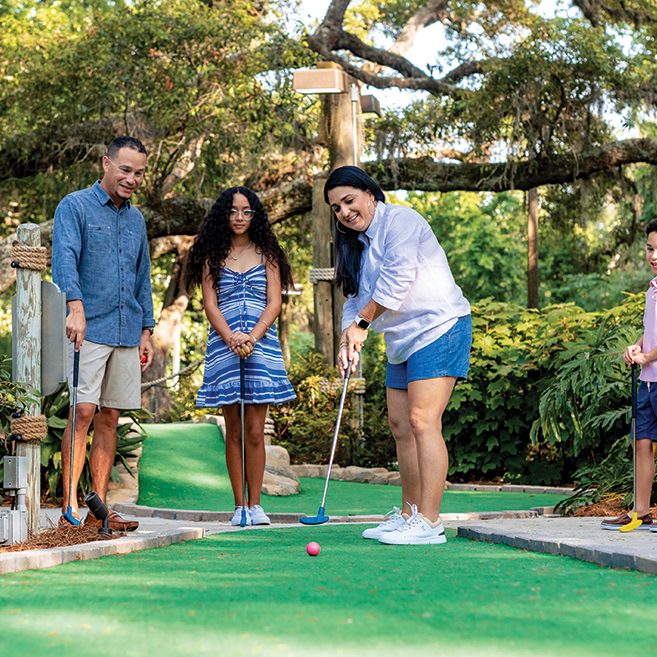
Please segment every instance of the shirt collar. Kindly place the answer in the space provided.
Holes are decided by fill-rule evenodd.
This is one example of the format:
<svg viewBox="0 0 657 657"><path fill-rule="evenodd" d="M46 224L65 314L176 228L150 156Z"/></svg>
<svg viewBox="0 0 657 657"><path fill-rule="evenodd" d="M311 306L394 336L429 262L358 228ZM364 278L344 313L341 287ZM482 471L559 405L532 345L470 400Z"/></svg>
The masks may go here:
<svg viewBox="0 0 657 657"><path fill-rule="evenodd" d="M102 187L99 179L93 184L92 189L97 199L101 205L106 205L110 204L116 207L112 199ZM130 201L125 199L121 207L130 208Z"/></svg>
<svg viewBox="0 0 657 657"><path fill-rule="evenodd" d="M370 242L374 239L383 222L382 223L382 219L385 213L386 208L386 204L379 201L377 204L375 212L371 222L368 227L364 232L365 236L367 237Z"/></svg>

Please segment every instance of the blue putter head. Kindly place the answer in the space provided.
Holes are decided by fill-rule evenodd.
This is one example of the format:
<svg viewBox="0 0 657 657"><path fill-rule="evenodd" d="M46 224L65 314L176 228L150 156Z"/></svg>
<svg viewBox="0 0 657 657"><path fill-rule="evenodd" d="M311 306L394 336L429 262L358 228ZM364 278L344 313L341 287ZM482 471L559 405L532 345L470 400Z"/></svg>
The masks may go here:
<svg viewBox="0 0 657 657"><path fill-rule="evenodd" d="M72 508L68 505L66 512L62 514L62 515L70 525L75 526L81 526L81 520L73 514Z"/></svg>
<svg viewBox="0 0 657 657"><path fill-rule="evenodd" d="M323 506L320 506L318 512L316 516L305 516L300 518L300 522L305 525L317 525L326 523L330 517L325 514L325 510Z"/></svg>

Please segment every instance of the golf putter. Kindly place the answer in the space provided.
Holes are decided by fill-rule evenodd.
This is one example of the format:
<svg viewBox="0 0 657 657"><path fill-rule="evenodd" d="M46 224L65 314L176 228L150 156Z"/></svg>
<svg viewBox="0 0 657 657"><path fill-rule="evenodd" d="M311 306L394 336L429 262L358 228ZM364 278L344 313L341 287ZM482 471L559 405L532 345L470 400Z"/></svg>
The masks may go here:
<svg viewBox="0 0 657 657"><path fill-rule="evenodd" d="M72 406L71 421L70 452L69 461L69 497L67 509L63 516L71 525L78 526L81 524L80 519L75 517L72 510L71 499L77 494L77 490L73 492L73 477L75 446L75 440L77 401L77 394L79 370L79 350L74 350L73 373L72 396L71 408Z"/></svg>
<svg viewBox="0 0 657 657"><path fill-rule="evenodd" d="M301 523L307 525L318 525L326 522L330 519L325 513L325 503L330 477L339 431L348 385L351 374L351 369L352 361L349 361L346 373L345 374L342 392L340 400L336 424L332 442L328 467L326 477L322 500L318 512L316 516L304 516L299 519Z"/></svg>
<svg viewBox="0 0 657 657"><path fill-rule="evenodd" d="M632 395L632 410L630 430L630 434L632 443L633 457L633 509L630 522L624 526L620 528L620 532L630 532L640 527L643 523L638 517L636 510L636 424L638 400L637 387L637 373L638 367L634 362L631 367Z"/></svg>
<svg viewBox="0 0 657 657"><path fill-rule="evenodd" d="M242 473L242 501L240 521L240 527L246 527L246 483L245 460L245 414L244 401L245 379L245 359L240 357L240 410L241 432L241 451Z"/></svg>

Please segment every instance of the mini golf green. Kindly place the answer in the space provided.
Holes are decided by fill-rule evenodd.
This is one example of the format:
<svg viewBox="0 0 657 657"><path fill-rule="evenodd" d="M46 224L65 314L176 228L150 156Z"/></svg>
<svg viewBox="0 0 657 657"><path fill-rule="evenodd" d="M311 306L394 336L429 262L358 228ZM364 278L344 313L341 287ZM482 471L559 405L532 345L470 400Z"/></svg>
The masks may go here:
<svg viewBox="0 0 657 657"><path fill-rule="evenodd" d="M140 463L140 486L139 505L179 509L224 511L232 510L234 502L225 463L225 448L221 433L216 426L207 424L149 424L144 426L148 434ZM400 487L394 486L363 484L331 480L326 507L328 515L346 515L381 514L400 504ZM563 496L549 494L509 493L474 491L445 491L442 512L449 513L476 511L522 510L537 506L554 506ZM301 494L287 497L263 496L262 505L268 511L316 514L322 496L324 480L305 478L301 482Z"/></svg>
<svg viewBox="0 0 657 657"><path fill-rule="evenodd" d="M653 577L641 573L609 570L563 557L540 554L456 538L450 530L448 543L441 546L390 547L359 539L360 526L326 525L319 528L269 528L226 533L181 545L1 577L0 582L0 622L10 653L24 657L144 657L218 656L309 657L357 656L362 657L452 657L597 657L601 655L644 656L657 635L654 620L657 610ZM303 549L309 540L317 540L323 549L318 557L308 557Z"/></svg>

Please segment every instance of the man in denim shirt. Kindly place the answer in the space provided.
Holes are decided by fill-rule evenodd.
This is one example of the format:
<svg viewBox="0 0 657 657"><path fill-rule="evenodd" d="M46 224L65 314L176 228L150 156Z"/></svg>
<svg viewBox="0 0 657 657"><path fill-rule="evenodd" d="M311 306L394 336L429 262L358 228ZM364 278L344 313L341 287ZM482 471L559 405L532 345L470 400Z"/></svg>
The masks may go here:
<svg viewBox="0 0 657 657"><path fill-rule="evenodd" d="M72 513L61 516L60 524L80 525L76 491L85 460L87 436L92 420L94 424L94 435L89 457L93 489L105 501L116 450L118 421L122 410L141 407L141 372L151 364L153 353L151 336L154 324L150 277L150 263L145 223L142 215L129 200L143 180L147 162L146 148L139 140L131 137L118 137L112 141L102 159L103 177L91 187L68 195L61 201L55 213L52 263L53 279L66 294L68 310L66 332L69 339L68 368L69 386L72 380L74 351L80 352L73 477L73 489L69 491L70 416L62 442L63 510L70 505ZM139 524L110 511L109 524L112 529L127 531L135 530ZM84 524L100 525L100 521L89 512Z"/></svg>

